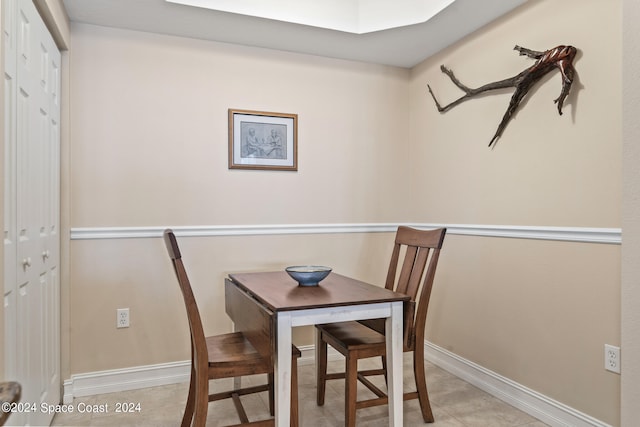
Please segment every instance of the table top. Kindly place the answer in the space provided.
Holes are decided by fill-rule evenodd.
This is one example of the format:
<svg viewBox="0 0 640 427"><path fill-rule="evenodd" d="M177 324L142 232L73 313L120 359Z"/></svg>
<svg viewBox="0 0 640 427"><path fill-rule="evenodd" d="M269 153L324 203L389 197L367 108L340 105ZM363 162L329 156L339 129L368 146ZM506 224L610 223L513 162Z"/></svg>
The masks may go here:
<svg viewBox="0 0 640 427"><path fill-rule="evenodd" d="M410 296L398 293L332 272L317 286L301 286L284 271L239 273L229 275L230 280L250 294L273 312L367 304L398 301L410 301Z"/></svg>

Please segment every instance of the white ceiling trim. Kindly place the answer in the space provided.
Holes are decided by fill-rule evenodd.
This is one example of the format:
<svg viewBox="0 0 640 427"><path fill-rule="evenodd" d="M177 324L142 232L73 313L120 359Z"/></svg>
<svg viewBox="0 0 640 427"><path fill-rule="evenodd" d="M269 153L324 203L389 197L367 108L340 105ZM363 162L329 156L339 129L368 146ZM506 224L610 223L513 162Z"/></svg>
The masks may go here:
<svg viewBox="0 0 640 427"><path fill-rule="evenodd" d="M412 68L434 54L526 2L526 0L455 0L426 22L359 34L278 20L183 5L162 0L62 0L72 23L82 23L229 43L342 59L408 68ZM394 9L396 2L418 2L418 0L365 0L387 4L387 9L380 9L380 13ZM310 3L366 1L362 0L295 0ZM336 15L334 21L347 18Z"/></svg>

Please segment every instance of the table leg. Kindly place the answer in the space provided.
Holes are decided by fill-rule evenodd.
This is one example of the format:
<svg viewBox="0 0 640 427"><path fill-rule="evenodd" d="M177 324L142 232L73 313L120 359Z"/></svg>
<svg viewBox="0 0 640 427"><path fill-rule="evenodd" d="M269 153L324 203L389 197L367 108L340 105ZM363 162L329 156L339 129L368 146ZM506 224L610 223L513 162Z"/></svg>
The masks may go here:
<svg viewBox="0 0 640 427"><path fill-rule="evenodd" d="M289 427L290 423L291 391L291 368L292 336L291 315L286 312L279 312L277 315L277 336L276 357L274 377L275 385L275 421L276 427Z"/></svg>
<svg viewBox="0 0 640 427"><path fill-rule="evenodd" d="M241 388L242 386L242 377L238 376L233 378L233 388L236 389L236 390ZM237 332L236 325L235 327L235 322L233 325L233 332Z"/></svg>
<svg viewBox="0 0 640 427"><path fill-rule="evenodd" d="M391 317L386 319L386 344L389 402L389 427L401 427L403 423L403 369L402 365L403 355L402 341L403 337L403 302L395 302L391 304Z"/></svg>

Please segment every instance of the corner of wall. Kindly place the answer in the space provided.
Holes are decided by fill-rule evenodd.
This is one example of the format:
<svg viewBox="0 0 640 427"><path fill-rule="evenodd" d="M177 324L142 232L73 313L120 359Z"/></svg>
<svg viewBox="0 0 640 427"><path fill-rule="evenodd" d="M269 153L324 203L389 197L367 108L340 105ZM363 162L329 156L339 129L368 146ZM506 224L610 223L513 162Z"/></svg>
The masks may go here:
<svg viewBox="0 0 640 427"><path fill-rule="evenodd" d="M34 3L45 24L52 35L57 46L61 51L69 49L70 41L70 22L68 17L62 0L34 0Z"/></svg>

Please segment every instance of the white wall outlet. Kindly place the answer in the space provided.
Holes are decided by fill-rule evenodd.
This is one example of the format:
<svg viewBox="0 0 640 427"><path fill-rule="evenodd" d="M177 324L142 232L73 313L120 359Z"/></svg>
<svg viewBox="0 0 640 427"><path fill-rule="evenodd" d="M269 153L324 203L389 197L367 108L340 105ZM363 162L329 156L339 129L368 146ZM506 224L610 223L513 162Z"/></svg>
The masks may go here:
<svg viewBox="0 0 640 427"><path fill-rule="evenodd" d="M120 308L122 309L117 309L117 320L116 327L119 328L127 328L130 326L129 309L130 308Z"/></svg>
<svg viewBox="0 0 640 427"><path fill-rule="evenodd" d="M612 372L620 374L621 361L620 358L620 348L612 345L605 344L604 349L604 357L605 369Z"/></svg>

